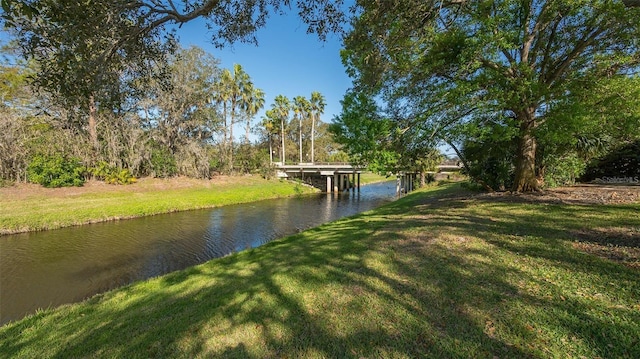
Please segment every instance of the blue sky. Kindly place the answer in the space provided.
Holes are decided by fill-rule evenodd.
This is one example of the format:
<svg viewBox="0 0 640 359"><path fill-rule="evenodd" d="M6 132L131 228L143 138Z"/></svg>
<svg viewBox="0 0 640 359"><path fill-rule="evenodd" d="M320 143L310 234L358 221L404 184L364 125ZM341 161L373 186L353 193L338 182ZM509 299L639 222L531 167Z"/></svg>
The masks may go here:
<svg viewBox="0 0 640 359"><path fill-rule="evenodd" d="M240 64L251 77L255 85L265 91L265 108L269 108L277 95L282 94L290 98L300 95L308 98L312 91L320 91L325 97L327 105L321 120L328 123L341 112L340 101L345 93L352 85L351 79L346 74L340 58L341 40L338 35L330 35L326 42L321 42L315 34L306 34L306 25L298 18L294 9L283 15L274 15L269 18L266 26L257 33L258 46L240 43L221 49L215 48L210 42L203 20L196 20L183 25L177 32L183 47L194 45L199 46L221 61L221 68L232 68L234 63ZM445 144L438 148L445 154L453 156L454 152ZM239 125L235 133L242 137L244 129ZM254 121L256 124L264 113L263 109Z"/></svg>
<svg viewBox="0 0 640 359"><path fill-rule="evenodd" d="M351 87L351 80L346 74L340 59L341 40L338 35L330 35L325 42L320 41L315 34L307 34L305 25L292 10L284 15L273 15L268 19L266 27L259 30L257 34L258 45L239 43L219 49L212 45L203 21L197 20L183 25L177 32L181 45L186 48L192 44L202 48L221 61L221 68L231 68L236 63L240 64L252 79L255 86L265 91L265 108L269 108L276 96L281 94L291 98L299 95L309 98L312 91L318 91L325 96L326 104L325 113L321 118L323 122L328 122L341 111L340 101L347 89ZM258 114L257 122L264 112Z"/></svg>

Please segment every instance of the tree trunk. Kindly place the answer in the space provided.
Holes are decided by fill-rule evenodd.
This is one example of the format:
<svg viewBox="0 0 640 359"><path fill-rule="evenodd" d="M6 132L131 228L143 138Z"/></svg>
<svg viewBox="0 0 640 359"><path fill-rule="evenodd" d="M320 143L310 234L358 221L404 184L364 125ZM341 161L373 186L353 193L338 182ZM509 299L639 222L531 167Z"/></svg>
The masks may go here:
<svg viewBox="0 0 640 359"><path fill-rule="evenodd" d="M249 135L250 137L251 116L247 115L247 121L245 131L246 131L246 135L245 142L246 144L250 144Z"/></svg>
<svg viewBox="0 0 640 359"><path fill-rule="evenodd" d="M269 149L270 161L270 165L273 165L273 152L272 137L273 137L271 133L268 135L269 145Z"/></svg>
<svg viewBox="0 0 640 359"><path fill-rule="evenodd" d="M521 124L520 129L520 138L516 160L515 177L512 190L515 192L526 192L539 191L539 184L536 176L535 165L537 142L533 133L536 125L534 108L529 108L522 112L517 114Z"/></svg>
<svg viewBox="0 0 640 359"><path fill-rule="evenodd" d="M228 127L227 118L227 105L226 101L227 100L223 101L223 117L224 121L223 132L223 138L222 149L223 153L222 154L223 158L227 158L227 125Z"/></svg>
<svg viewBox="0 0 640 359"><path fill-rule="evenodd" d="M96 109L94 94L89 95L89 108L88 131L89 129L90 140L94 150L97 151L99 147L98 139L97 134L97 123L96 119L97 107Z"/></svg>
<svg viewBox="0 0 640 359"><path fill-rule="evenodd" d="M236 104L234 100L232 100L231 107L229 130L229 168L232 173L233 171L233 155L234 147L233 128L235 121L235 110Z"/></svg>
<svg viewBox="0 0 640 359"><path fill-rule="evenodd" d="M314 141L315 135L315 114L312 114L312 118L311 137L311 163L315 163L314 153L315 151L314 147L315 147Z"/></svg>
<svg viewBox="0 0 640 359"><path fill-rule="evenodd" d="M301 163L303 162L302 151L302 116L300 116L299 119L299 158L299 162Z"/></svg>
<svg viewBox="0 0 640 359"><path fill-rule="evenodd" d="M285 144L284 123L284 119L281 119L281 161L282 165L285 165L286 164L285 155Z"/></svg>

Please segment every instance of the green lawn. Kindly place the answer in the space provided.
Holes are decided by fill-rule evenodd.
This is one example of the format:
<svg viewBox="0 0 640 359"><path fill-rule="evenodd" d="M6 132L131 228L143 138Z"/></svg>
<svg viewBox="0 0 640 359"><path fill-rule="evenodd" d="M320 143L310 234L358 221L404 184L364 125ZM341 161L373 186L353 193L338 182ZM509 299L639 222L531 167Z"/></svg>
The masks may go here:
<svg viewBox="0 0 640 359"><path fill-rule="evenodd" d="M0 189L0 234L14 233L24 231L43 230L96 222L135 217L248 202L271 198L283 197L312 192L311 188L290 182L277 180L268 181L257 177L233 177L224 183L220 183L188 179L158 180L151 180L126 186L95 186L90 188L50 189L42 189L31 186L26 189ZM34 193L21 194L20 190Z"/></svg>
<svg viewBox="0 0 640 359"><path fill-rule="evenodd" d="M362 185L393 180L397 179L396 178L395 176L387 177L375 173L369 172L362 172L360 180Z"/></svg>
<svg viewBox="0 0 640 359"><path fill-rule="evenodd" d="M319 358L640 358L640 270L578 251L574 244L626 235L627 245L640 234L640 205L566 205L542 201L531 202L522 197L508 199L468 194L454 184L419 191L379 209L329 224L240 253L94 297L86 302L41 312L23 320L0 327L0 356L14 358L148 358L152 357Z"/></svg>

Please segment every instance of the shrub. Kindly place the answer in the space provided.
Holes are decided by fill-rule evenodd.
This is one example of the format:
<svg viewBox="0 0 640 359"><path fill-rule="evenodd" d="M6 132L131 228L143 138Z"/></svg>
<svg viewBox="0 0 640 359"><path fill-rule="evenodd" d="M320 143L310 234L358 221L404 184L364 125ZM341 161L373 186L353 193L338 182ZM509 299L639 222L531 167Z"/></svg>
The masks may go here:
<svg viewBox="0 0 640 359"><path fill-rule="evenodd" d="M589 165L581 179L582 181L605 180L608 178L618 178L627 179L631 181L638 181L640 178L640 140L626 145L625 145L598 159Z"/></svg>
<svg viewBox="0 0 640 359"><path fill-rule="evenodd" d="M168 149L154 146L151 152L151 171L154 177L166 178L174 176L178 173L176 160L175 158Z"/></svg>
<svg viewBox="0 0 640 359"><path fill-rule="evenodd" d="M472 180L477 180L482 181L495 190L504 190L511 187L513 183L514 175L513 156L515 145L512 141L506 141L481 139L473 141L465 141L462 154L466 157L468 166L464 171Z"/></svg>
<svg viewBox="0 0 640 359"><path fill-rule="evenodd" d="M128 169L123 169L119 170L117 169L113 169L115 170L105 177L105 182L109 184L118 184L123 185L135 183L137 180Z"/></svg>
<svg viewBox="0 0 640 359"><path fill-rule="evenodd" d="M547 169L544 177L546 186L551 187L566 186L575 184L577 178L581 176L584 171L586 165L587 164L574 153L561 157L551 157L547 159L546 168Z"/></svg>
<svg viewBox="0 0 640 359"><path fill-rule="evenodd" d="M264 165L260 167L260 175L265 179L270 180L276 177L276 172L277 174L276 167L273 165Z"/></svg>
<svg viewBox="0 0 640 359"><path fill-rule="evenodd" d="M60 155L36 155L31 161L27 169L27 177L30 182L39 184L48 188L76 186L82 186L85 181L84 175L85 169L78 158L70 158Z"/></svg>
<svg viewBox="0 0 640 359"><path fill-rule="evenodd" d="M426 173L425 178L425 182L428 184L430 184L436 181L436 177L435 173Z"/></svg>
<svg viewBox="0 0 640 359"><path fill-rule="evenodd" d="M260 173L261 175L265 174L262 170L265 166L270 167L268 150L260 150L248 144L242 144L238 149L234 158L234 170L243 173Z"/></svg>
<svg viewBox="0 0 640 359"><path fill-rule="evenodd" d="M96 167L89 169L89 173L91 173L96 179L101 180L109 184L118 184L123 185L135 183L137 179L133 176L129 169L120 169L116 167L110 165L104 161L100 161Z"/></svg>
<svg viewBox="0 0 640 359"><path fill-rule="evenodd" d="M0 178L0 188L5 187L10 187L14 185L14 182L10 180L2 178Z"/></svg>
<svg viewBox="0 0 640 359"><path fill-rule="evenodd" d="M109 174L111 169L110 165L106 162L104 161L100 161L97 165L96 167L90 168L87 171L97 179L102 180Z"/></svg>

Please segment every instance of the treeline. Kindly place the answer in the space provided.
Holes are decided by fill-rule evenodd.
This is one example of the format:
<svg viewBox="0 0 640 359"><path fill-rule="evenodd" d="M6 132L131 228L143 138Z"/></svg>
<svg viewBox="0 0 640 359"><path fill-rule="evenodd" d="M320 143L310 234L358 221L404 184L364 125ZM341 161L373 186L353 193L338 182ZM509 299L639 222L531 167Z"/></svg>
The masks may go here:
<svg viewBox="0 0 640 359"><path fill-rule="evenodd" d="M327 132L327 124L321 121L325 104L323 95L315 91L308 99L299 95L290 101L280 94L261 120L256 116L265 106L265 93L253 83L249 75L237 64L231 69L221 69L217 59L196 46L188 49L179 49L169 56L165 65L155 69L155 76L129 77L123 74L116 87L98 88L83 102L70 103L61 96L33 85L38 63L19 61L17 56L5 56L1 65L0 110L0 181L4 183L32 181L48 186L77 185L92 177L115 183L129 183L136 177L160 177L183 176L206 178L219 174L259 173L266 177L273 175L272 162L326 161L339 159L343 156ZM4 47L3 54L11 55L10 48Z"/></svg>

